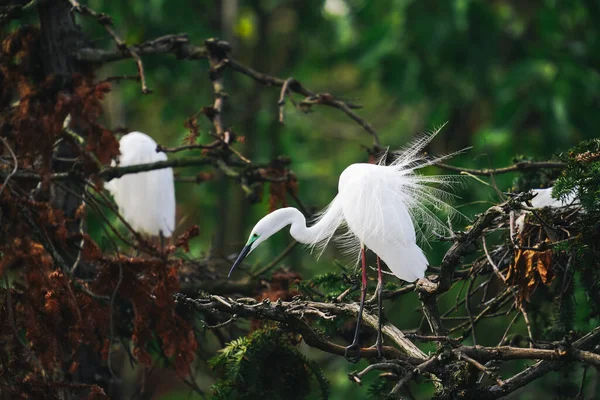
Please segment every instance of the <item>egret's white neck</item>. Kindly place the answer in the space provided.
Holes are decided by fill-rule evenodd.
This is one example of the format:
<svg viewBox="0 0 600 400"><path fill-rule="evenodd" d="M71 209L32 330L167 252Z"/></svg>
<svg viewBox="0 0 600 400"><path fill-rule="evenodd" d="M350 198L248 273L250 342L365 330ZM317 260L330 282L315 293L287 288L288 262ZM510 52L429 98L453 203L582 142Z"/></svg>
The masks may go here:
<svg viewBox="0 0 600 400"><path fill-rule="evenodd" d="M306 219L300 211L292 207L275 210L264 219L269 218L272 225L275 228L275 232L280 230L290 224L290 235L297 241L304 244L311 244L315 242L315 239L319 238L323 227L321 223L317 223L310 227L306 227Z"/></svg>

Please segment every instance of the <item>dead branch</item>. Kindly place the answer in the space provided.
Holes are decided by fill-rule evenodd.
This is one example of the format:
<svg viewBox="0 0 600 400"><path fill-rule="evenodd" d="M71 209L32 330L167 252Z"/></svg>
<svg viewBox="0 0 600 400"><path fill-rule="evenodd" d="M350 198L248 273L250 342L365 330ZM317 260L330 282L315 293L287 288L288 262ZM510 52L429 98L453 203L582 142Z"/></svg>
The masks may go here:
<svg viewBox="0 0 600 400"><path fill-rule="evenodd" d="M504 381L504 386L493 386L489 388L481 393L481 399L497 399L505 396L524 386L549 372L554 371L564 366L564 362L560 361L548 361L554 358L548 358L543 361L541 361L510 378ZM573 343L573 348L584 350L588 350L593 348L600 343L600 327L596 327L592 331ZM577 361L586 362L585 360L574 357ZM533 350L531 349L522 349L525 350ZM593 353L595 357L599 357Z"/></svg>
<svg viewBox="0 0 600 400"><path fill-rule="evenodd" d="M522 161L510 166L494 169L473 169L458 167L442 163L434 164L440 167L449 170L457 172L466 173L471 175L488 176L503 174L511 172L522 172L526 171L546 168L551 169L563 169L566 165L562 162L544 161L540 162L526 161Z"/></svg>
<svg viewBox="0 0 600 400"><path fill-rule="evenodd" d="M207 58L207 51L205 47L190 45L187 34L170 34L140 44L129 46L135 53L141 56L159 54L174 54L178 59L193 60ZM94 63L103 63L122 60L130 58L130 54L122 52L118 49L112 50L107 50L95 48L82 48L73 55L80 61Z"/></svg>
<svg viewBox="0 0 600 400"><path fill-rule="evenodd" d="M208 58L211 68L211 79L216 98L213 108L219 110L218 106L222 106L224 92L220 76L222 69L228 67L234 70L252 78L266 86L283 87L288 81L287 88L290 92L301 94L306 97L300 104L309 107L313 105L325 105L340 110L357 123L373 137L373 142L376 150L380 149L381 145L377 131L365 120L352 111L360 106L340 100L328 93L316 93L306 88L294 78L282 79L263 74L240 63L228 55L230 47L227 42L216 39L205 40L205 47L199 47L190 45L187 35L181 34L164 36L144 43L127 47L130 52L102 50L93 48L80 49L74 56L80 61L101 63L120 60L133 57L132 53L138 56L149 54L173 54L179 59L197 59ZM217 121L217 135L223 128L222 124Z"/></svg>
<svg viewBox="0 0 600 400"><path fill-rule="evenodd" d="M174 297L177 302L197 311L206 312L220 311L227 314L260 319L265 319L282 323L290 330L301 334L308 345L335 355L344 355L345 347L333 343L318 334L303 320L303 316L313 314L310 310L315 310L322 314L329 315L336 315L354 313L358 313L358 307L345 307L349 305L335 305L324 303L301 301L284 302L280 301L273 303L268 301L258 302L254 301L242 302L211 295L199 296L195 299L179 294ZM404 360L412 364L416 363L427 357L406 339L395 344L406 346L401 348L402 352L393 347L385 346L383 350L385 357ZM369 359L378 358L377 350L373 348L361 349L361 355ZM371 315L369 325L374 325L377 318ZM391 329L383 331L387 334ZM392 335L396 340L398 335Z"/></svg>
<svg viewBox="0 0 600 400"><path fill-rule="evenodd" d="M114 30L112 19L107 15L102 13L98 13L85 5L81 5L77 0L69 0L73 10L81 14L95 18L111 37L115 43L118 50L126 54L135 61L141 82L143 94L148 94L150 91L147 86L143 64L140 57L134 48L127 45Z"/></svg>

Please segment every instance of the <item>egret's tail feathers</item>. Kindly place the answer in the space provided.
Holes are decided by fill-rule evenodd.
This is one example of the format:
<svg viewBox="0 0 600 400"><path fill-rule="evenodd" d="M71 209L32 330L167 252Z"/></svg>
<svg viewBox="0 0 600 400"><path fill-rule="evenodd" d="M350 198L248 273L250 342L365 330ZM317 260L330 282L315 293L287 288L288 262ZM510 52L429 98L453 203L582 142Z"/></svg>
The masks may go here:
<svg viewBox="0 0 600 400"><path fill-rule="evenodd" d="M428 262L421 248L417 244L413 244L407 247L397 247L378 253L380 257L388 266L393 273L399 278L408 282L413 282L416 280L424 277Z"/></svg>

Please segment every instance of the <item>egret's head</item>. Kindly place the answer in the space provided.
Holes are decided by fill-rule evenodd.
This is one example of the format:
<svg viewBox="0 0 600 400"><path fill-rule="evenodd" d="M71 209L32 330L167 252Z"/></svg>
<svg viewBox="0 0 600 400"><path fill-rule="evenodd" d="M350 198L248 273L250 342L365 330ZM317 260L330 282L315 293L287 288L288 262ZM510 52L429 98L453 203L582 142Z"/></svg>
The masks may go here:
<svg viewBox="0 0 600 400"><path fill-rule="evenodd" d="M251 233L246 244L239 254L230 271L228 276L230 276L234 269L243 261L245 257L253 251L258 245L266 240L284 227L290 223L286 218L286 209L279 209L265 216L256 224Z"/></svg>

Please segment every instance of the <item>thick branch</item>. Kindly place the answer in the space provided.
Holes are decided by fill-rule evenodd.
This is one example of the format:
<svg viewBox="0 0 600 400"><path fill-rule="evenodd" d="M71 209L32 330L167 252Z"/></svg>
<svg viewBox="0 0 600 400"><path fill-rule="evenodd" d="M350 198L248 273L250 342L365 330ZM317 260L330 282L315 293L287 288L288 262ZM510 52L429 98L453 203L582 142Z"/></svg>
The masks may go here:
<svg viewBox="0 0 600 400"><path fill-rule="evenodd" d="M462 346L453 351L464 354L483 362L494 360L538 359L545 360L577 361L598 366L600 366L600 355L587 351L575 348L567 349L549 349L523 348L506 346L494 347L472 346Z"/></svg>
<svg viewBox="0 0 600 400"><path fill-rule="evenodd" d="M333 354L344 355L345 347L333 343L315 333L302 318L309 315L328 318L343 314L357 315L359 307L355 304L333 304L308 301L297 301L287 302L279 301L275 303L264 301L259 303L249 298L247 303L224 298L219 296L206 296L193 299L178 293L176 301L198 310L216 310L230 314L261 319L266 319L286 324L290 329L303 335L307 344ZM384 347L385 357L402 359L416 365L427 359L426 355L411 342L394 325L386 324L383 328L383 332L395 342L401 349L402 353L392 347ZM373 327L377 327L377 317L365 312L363 316L365 322ZM361 354L368 358L377 358L377 349L361 349Z"/></svg>
<svg viewBox="0 0 600 400"><path fill-rule="evenodd" d="M486 392L481 394L481 399L495 399L503 397L512 392L524 386L551 371L557 370L564 366L564 362L558 361L541 361L505 381L503 386L493 386L486 390ZM575 349L576 355L582 355L579 351L593 349L600 341L600 327L597 327L586 335L573 343L573 349L571 349L571 355ZM574 355L572 357L580 361L589 362L577 357ZM599 356L594 353L591 353L595 358ZM586 354L586 358L590 354Z"/></svg>
<svg viewBox="0 0 600 400"><path fill-rule="evenodd" d="M225 91L222 75L223 69L226 64L224 60L230 48L228 43L214 39L209 39L205 41L210 68L209 77L213 86L213 94L215 99L210 118L215 128L215 131L219 138L223 139L229 145L229 138L225 138L225 130L222 117L223 106L227 95Z"/></svg>
<svg viewBox="0 0 600 400"><path fill-rule="evenodd" d="M99 176L107 181L124 176L124 175L173 167L181 167L205 165L213 165L216 160L205 157L190 157L188 158L179 158L151 163L134 165L131 166L106 168L99 173Z"/></svg>
<svg viewBox="0 0 600 400"><path fill-rule="evenodd" d="M133 51L139 55L166 54L173 54L179 59L202 59L207 57L206 48L189 44L188 34L171 34L149 41L136 45L129 46ZM107 50L92 48L84 48L75 53L75 58L83 62L101 63L121 60L131 58L130 54L119 49Z"/></svg>

